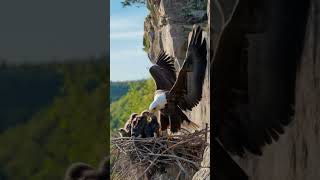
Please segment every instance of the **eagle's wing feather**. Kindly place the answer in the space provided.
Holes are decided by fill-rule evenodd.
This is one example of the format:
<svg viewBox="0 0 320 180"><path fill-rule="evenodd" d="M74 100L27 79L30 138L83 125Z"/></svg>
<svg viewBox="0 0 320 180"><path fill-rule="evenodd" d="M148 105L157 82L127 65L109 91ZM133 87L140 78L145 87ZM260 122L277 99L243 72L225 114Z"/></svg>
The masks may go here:
<svg viewBox="0 0 320 180"><path fill-rule="evenodd" d="M156 61L156 65L157 65L167 70L168 70L172 77L172 78L176 79L176 70L174 64L174 59L168 55L163 51L162 50L159 54L159 55Z"/></svg>
<svg viewBox="0 0 320 180"><path fill-rule="evenodd" d="M151 67L150 67L149 71L155 81L156 85L156 90L170 90L176 80L176 71L174 65L174 59L166 54L166 53L162 51L159 55L156 60L156 64Z"/></svg>
<svg viewBox="0 0 320 180"><path fill-rule="evenodd" d="M304 39L309 5L303 1L297 1L297 4L289 7L281 5L274 0L273 4L279 7L270 6L266 11L272 12L269 17L265 17L267 23L264 30L263 34L256 34L259 36L247 36L251 33L238 30L239 19L242 14L241 9L236 13L233 19L225 30L220 38L219 46L216 53L213 63L211 80L213 85L211 91L213 107L211 115L215 123L214 129L215 134L226 150L233 153L241 156L247 151L259 155L263 154L263 147L278 140L281 134L283 134L287 125L291 122L294 114L295 95L296 91L295 87L297 68L297 62L300 63L304 45ZM286 14L287 20L284 25L281 20L273 19L275 13L281 15ZM295 32L287 33L291 29ZM300 21L296 21L298 16ZM299 13L295 13L299 9Z"/></svg>
<svg viewBox="0 0 320 180"><path fill-rule="evenodd" d="M206 41L202 39L202 31L199 25L198 27L194 27L191 35L191 39L188 47L187 54L177 79L174 85L170 91L170 95L174 98L181 110L190 110L198 104L202 97L202 88L204 80L206 67L207 63L207 52Z"/></svg>

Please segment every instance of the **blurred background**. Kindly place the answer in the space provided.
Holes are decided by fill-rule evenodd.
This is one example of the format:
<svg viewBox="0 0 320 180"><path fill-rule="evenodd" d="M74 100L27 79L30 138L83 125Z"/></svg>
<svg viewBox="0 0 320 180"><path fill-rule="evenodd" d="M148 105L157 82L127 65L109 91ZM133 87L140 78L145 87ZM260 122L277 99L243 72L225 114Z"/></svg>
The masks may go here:
<svg viewBox="0 0 320 180"><path fill-rule="evenodd" d="M108 153L109 135L108 131L109 127L108 115L109 73L109 6L107 1L94 0L90 1L82 0L55 1L43 0L6 0L0 2L0 85L0 180L51 180L63 179L65 171L70 164L79 161L95 165Z"/></svg>

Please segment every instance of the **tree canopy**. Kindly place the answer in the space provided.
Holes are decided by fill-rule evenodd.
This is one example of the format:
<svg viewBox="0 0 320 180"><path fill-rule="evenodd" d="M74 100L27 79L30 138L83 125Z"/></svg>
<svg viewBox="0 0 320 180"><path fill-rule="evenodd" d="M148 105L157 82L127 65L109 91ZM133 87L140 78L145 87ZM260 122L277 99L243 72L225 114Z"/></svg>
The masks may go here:
<svg viewBox="0 0 320 180"><path fill-rule="evenodd" d="M146 0L124 0L121 2L123 6L124 7L136 5L137 6L145 5L146 4Z"/></svg>
<svg viewBox="0 0 320 180"><path fill-rule="evenodd" d="M110 118L111 122L110 123L111 133L118 129L124 125L126 121L132 113L141 113L143 110L148 109L149 105L152 101L154 96L155 86L153 80L149 79L147 80L131 82L129 83L130 87L130 88L127 94L123 96L118 100L112 103L110 109L111 116Z"/></svg>

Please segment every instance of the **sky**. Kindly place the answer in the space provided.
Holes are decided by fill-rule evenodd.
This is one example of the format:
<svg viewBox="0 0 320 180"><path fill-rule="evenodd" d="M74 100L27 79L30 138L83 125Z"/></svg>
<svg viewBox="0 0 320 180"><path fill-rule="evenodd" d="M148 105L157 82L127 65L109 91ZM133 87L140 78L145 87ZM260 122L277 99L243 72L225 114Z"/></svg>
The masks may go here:
<svg viewBox="0 0 320 180"><path fill-rule="evenodd" d="M0 57L8 60L12 62L28 61L45 62L53 59L58 60L68 58L92 56L96 56L107 52L107 47L108 41L107 37L109 33L108 28L108 13L107 1L103 0L0 0Z"/></svg>
<svg viewBox="0 0 320 180"><path fill-rule="evenodd" d="M137 80L144 79L150 77L148 68L152 65L148 58L147 53L143 51L143 42L144 20L148 13L147 7L127 7L123 8L120 0L110 0L110 54L110 77L111 81L116 81Z"/></svg>

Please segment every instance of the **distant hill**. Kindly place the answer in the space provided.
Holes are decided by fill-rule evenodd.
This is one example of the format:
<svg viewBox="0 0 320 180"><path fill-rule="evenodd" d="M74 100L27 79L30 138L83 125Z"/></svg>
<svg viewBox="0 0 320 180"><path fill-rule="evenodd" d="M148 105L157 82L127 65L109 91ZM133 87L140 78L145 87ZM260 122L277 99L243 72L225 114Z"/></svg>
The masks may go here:
<svg viewBox="0 0 320 180"><path fill-rule="evenodd" d="M111 104L110 111L110 117L111 115L110 123L110 127L112 132L124 125L125 121L126 121L132 112L141 113L141 112L149 107L149 105L153 99L155 87L153 80L149 79L149 80L134 81L129 83L129 89L127 93Z"/></svg>
<svg viewBox="0 0 320 180"><path fill-rule="evenodd" d="M110 85L110 101L111 103L119 99L119 98L127 93L129 89L129 82L111 82Z"/></svg>
<svg viewBox="0 0 320 180"><path fill-rule="evenodd" d="M145 82L145 80L136 80L134 81L111 81L110 84L110 103L111 103L118 100L119 99L127 93L128 93L129 90L132 83L133 84L138 83Z"/></svg>
<svg viewBox="0 0 320 180"><path fill-rule="evenodd" d="M47 106L52 102L54 97L58 95L60 91L60 87L62 84L63 78L58 72L51 68L44 66L40 68L36 66L30 66L23 66L0 68L0 86L1 84L0 93L0 132L1 132L11 126L14 126L18 124L26 121L30 119L33 114L40 109Z"/></svg>

